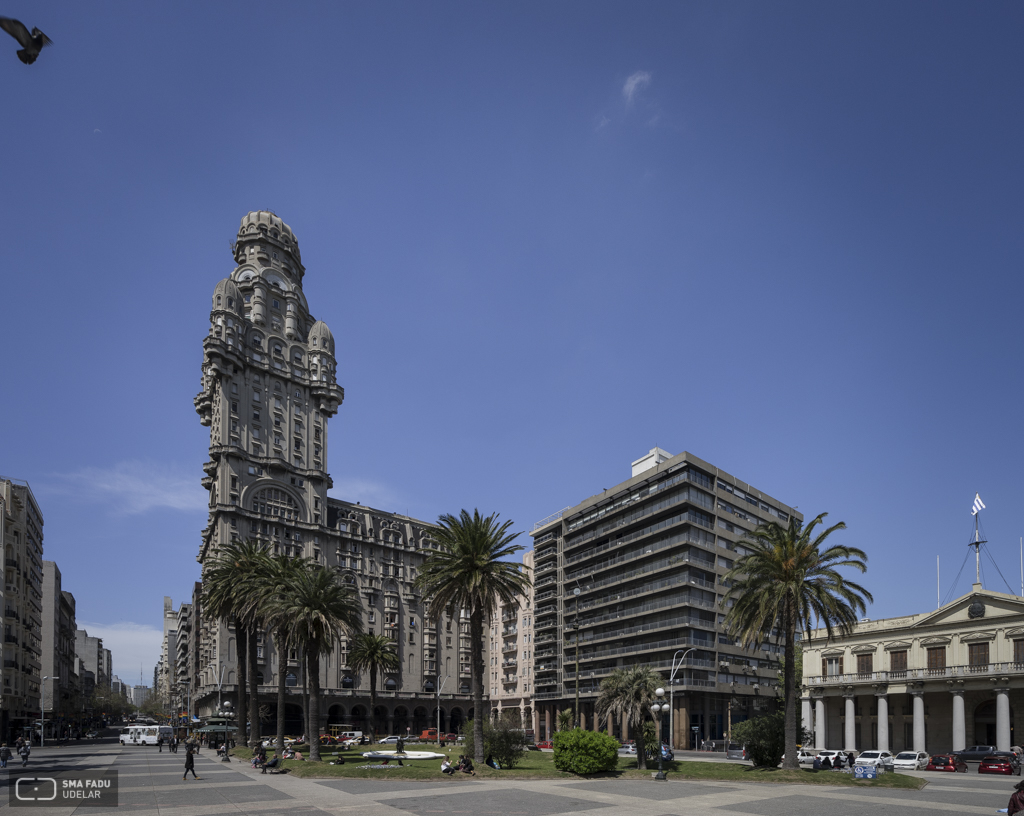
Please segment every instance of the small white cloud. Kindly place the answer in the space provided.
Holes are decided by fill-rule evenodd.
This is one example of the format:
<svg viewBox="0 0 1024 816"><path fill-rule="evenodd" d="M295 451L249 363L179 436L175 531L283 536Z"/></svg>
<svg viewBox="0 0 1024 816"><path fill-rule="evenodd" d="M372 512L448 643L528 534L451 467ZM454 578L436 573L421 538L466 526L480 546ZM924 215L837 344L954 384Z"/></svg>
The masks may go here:
<svg viewBox="0 0 1024 816"><path fill-rule="evenodd" d="M612 121L607 117L601 114L596 121L594 130L598 131L606 127Z"/></svg>
<svg viewBox="0 0 1024 816"><path fill-rule="evenodd" d="M200 483L201 473L180 472L161 464L138 461L124 461L107 468L86 468L67 474L57 474L52 482L45 485L45 490L90 502L106 504L115 515L134 515L161 508L191 512L205 510L208 505L208 493Z"/></svg>
<svg viewBox="0 0 1024 816"><path fill-rule="evenodd" d="M99 129L94 129L94 133L100 133L103 132Z"/></svg>
<svg viewBox="0 0 1024 816"><path fill-rule="evenodd" d="M653 116L646 122L646 126L652 128L656 127L662 117L660 111Z"/></svg>
<svg viewBox="0 0 1024 816"><path fill-rule="evenodd" d="M637 71L626 79L622 90L627 106L632 104L634 97L639 91L648 86L651 82L652 77L650 73L646 71Z"/></svg>
<svg viewBox="0 0 1024 816"><path fill-rule="evenodd" d="M104 648L111 650L114 672L122 682L133 686L140 683L140 671L143 685L152 686L153 669L160 657L163 634L162 630L152 626L127 621L109 624L78 620L77 627L86 630L89 636L102 638Z"/></svg>

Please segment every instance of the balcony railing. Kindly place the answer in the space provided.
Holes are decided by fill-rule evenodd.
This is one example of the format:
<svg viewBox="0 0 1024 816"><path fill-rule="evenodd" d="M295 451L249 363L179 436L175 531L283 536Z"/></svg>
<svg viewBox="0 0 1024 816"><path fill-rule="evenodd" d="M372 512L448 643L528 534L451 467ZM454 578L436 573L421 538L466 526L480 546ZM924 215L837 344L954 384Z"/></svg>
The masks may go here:
<svg viewBox="0 0 1024 816"><path fill-rule="evenodd" d="M1010 662L925 668L919 668L897 671L880 671L811 676L807 678L805 685L811 686L848 684L870 682L902 682L910 680L921 680L999 674L1024 674L1024 663Z"/></svg>

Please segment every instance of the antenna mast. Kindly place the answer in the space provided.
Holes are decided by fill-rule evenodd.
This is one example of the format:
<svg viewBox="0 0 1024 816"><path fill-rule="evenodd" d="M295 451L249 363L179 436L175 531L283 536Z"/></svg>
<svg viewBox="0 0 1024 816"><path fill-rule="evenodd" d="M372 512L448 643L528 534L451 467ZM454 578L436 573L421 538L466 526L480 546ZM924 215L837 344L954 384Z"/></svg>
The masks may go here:
<svg viewBox="0 0 1024 816"><path fill-rule="evenodd" d="M980 510L985 509L985 505L980 498L980 494L976 493L976 497L971 514L975 516L975 531L974 540L969 543L969 547L974 547L976 552L976 584L980 584L980 546L988 541L980 539L980 525L979 518Z"/></svg>

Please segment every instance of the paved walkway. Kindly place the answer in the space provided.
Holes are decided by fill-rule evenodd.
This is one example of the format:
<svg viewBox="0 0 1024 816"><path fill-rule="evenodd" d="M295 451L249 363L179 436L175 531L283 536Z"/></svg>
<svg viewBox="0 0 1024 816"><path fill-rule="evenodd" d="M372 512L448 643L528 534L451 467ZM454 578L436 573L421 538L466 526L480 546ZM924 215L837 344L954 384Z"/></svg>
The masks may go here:
<svg viewBox="0 0 1024 816"><path fill-rule="evenodd" d="M154 747L123 747L110 744L34 750L29 770L40 772L61 769L115 769L119 777L119 813L145 816L219 816L237 814L268 816L321 816L325 814L358 814L364 816L440 816L447 814L511 816L736 816L919 816L926 814L991 814L1005 805L1018 778L923 774L930 784L922 791L843 789L812 786L640 780L568 781L492 781L439 778L437 782L386 780L307 780L284 775L261 775L243 762L222 763L205 751L198 756L195 769L202 779L182 781L184 754L159 753ZM83 806L78 808L50 807L44 812L53 816L99 816L105 809ZM4 793L3 809L11 810Z"/></svg>

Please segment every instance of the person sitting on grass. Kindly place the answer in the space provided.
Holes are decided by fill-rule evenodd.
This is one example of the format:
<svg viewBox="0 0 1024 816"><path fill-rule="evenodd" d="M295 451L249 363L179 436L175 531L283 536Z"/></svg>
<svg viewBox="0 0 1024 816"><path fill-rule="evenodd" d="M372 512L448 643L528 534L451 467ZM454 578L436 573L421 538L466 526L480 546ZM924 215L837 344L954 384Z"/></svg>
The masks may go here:
<svg viewBox="0 0 1024 816"><path fill-rule="evenodd" d="M493 758L493 754L488 754L488 755L485 761L485 764L495 770L500 770L500 766Z"/></svg>
<svg viewBox="0 0 1024 816"><path fill-rule="evenodd" d="M458 766L458 770L469 775L475 776L475 772L472 761L468 756L460 755L460 761Z"/></svg>
<svg viewBox="0 0 1024 816"><path fill-rule="evenodd" d="M821 770L831 770L833 766L830 758L826 756L823 759L821 763Z"/></svg>
<svg viewBox="0 0 1024 816"><path fill-rule="evenodd" d="M455 770L452 766L448 758L446 756L441 763L441 772L446 775L454 775Z"/></svg>
<svg viewBox="0 0 1024 816"><path fill-rule="evenodd" d="M842 770L844 763L844 758L842 753L838 753L836 757L833 767L836 770Z"/></svg>

